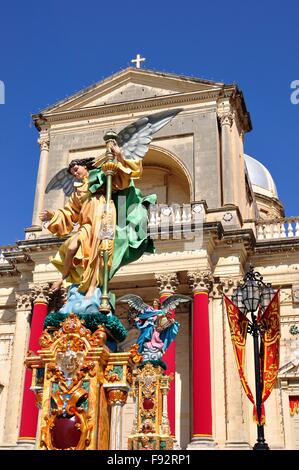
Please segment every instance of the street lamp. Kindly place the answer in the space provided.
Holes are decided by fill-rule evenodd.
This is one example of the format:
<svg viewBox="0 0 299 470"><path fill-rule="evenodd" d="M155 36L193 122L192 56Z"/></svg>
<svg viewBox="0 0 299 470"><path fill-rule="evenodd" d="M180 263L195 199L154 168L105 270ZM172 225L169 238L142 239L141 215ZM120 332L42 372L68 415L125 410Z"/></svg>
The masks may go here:
<svg viewBox="0 0 299 470"><path fill-rule="evenodd" d="M251 321L249 321L249 325L248 332L253 336L254 353L255 375L256 403L258 421L257 430L257 441L253 448L255 450L269 450L269 447L265 440L264 433L264 426L261 422L262 400L261 375L260 370L260 336L262 325L257 322L257 316L255 313L260 306L263 312L274 297L275 292L270 283L266 284L263 282L263 278L259 273L254 271L254 267L251 265L249 270L244 276L242 285L237 288L232 296L232 300L242 313L246 315L249 313L251 314Z"/></svg>

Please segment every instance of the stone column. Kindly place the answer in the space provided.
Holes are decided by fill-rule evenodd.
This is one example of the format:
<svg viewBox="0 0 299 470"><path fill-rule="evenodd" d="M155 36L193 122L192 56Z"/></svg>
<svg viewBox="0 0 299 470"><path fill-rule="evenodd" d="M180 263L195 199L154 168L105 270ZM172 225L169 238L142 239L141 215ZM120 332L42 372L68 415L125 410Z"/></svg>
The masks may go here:
<svg viewBox="0 0 299 470"><path fill-rule="evenodd" d="M161 433L169 435L170 433L170 429L168 413L168 402L167 398L169 390L170 383L167 377L167 380L161 380L161 384L162 402L162 410L161 429Z"/></svg>
<svg viewBox="0 0 299 470"><path fill-rule="evenodd" d="M38 421L38 410L35 395L31 389L32 371L26 368L25 375L20 429L18 442L33 444L35 443L36 433ZM35 285L32 290L33 308L33 312L32 316L29 343L28 349L36 353L39 348L40 350L39 339L42 333L44 321L48 311L48 296L49 284L44 285Z"/></svg>
<svg viewBox="0 0 299 470"><path fill-rule="evenodd" d="M121 450L122 434L122 408L127 401L128 391L128 387L112 387L108 385L106 389L106 390L109 404L111 408L110 423L110 429L109 450Z"/></svg>
<svg viewBox="0 0 299 470"><path fill-rule="evenodd" d="M249 439L249 435L248 410L249 402L242 388L232 344L225 304L222 301L222 313L224 320L224 364L226 415L225 419L226 425L226 437L225 448L229 449L246 450L250 450ZM238 279L234 279L220 278L220 291L222 295L224 294L231 298L233 291L238 285Z"/></svg>
<svg viewBox="0 0 299 470"><path fill-rule="evenodd" d="M39 214L44 208L44 200L47 177L49 151L50 140L48 131L44 130L40 132L40 136L38 140L40 147L40 157L36 188L34 206L32 225L36 225L40 226L41 222L39 218Z"/></svg>
<svg viewBox="0 0 299 470"><path fill-rule="evenodd" d="M7 410L6 411L4 435L4 443L11 446L16 444L18 433L21 404L20 397L22 397L22 389L24 381L24 375L25 371L24 364L24 360L27 349L29 330L29 323L32 310L32 300L30 292L24 292L16 294L17 305L16 312L16 320L14 338L14 343L10 374L8 390Z"/></svg>
<svg viewBox="0 0 299 470"><path fill-rule="evenodd" d="M194 298L192 321L192 381L193 397L192 402L193 406L192 421L192 437L191 442L188 446L188 449L200 449L213 448L215 444L213 437L212 402L211 377L210 342L209 311L209 294L212 284L212 277L210 271L187 272L188 280L193 292Z"/></svg>
<svg viewBox="0 0 299 470"><path fill-rule="evenodd" d="M223 199L222 204L235 204L234 185L234 164L232 143L232 139L231 130L234 120L234 113L227 109L223 110L219 110L218 113L219 122L221 127L221 156L222 178L222 197Z"/></svg>
<svg viewBox="0 0 299 470"><path fill-rule="evenodd" d="M173 374L173 379L170 385L170 389L168 395L168 412L171 436L175 438L175 394L175 383L176 361L176 345L174 340L170 345L162 359L166 363L167 367L167 371L168 375ZM176 273L163 273L155 276L157 282L160 295L160 303L168 297L176 292L179 282ZM175 315L175 312L172 312L172 319Z"/></svg>

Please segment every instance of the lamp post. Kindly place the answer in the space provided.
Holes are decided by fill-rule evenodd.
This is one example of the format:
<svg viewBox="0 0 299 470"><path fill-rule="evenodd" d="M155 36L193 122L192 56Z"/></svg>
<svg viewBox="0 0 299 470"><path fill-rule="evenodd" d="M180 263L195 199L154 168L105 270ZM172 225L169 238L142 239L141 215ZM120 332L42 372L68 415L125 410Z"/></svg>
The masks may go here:
<svg viewBox="0 0 299 470"><path fill-rule="evenodd" d="M253 448L255 450L269 450L269 446L266 442L264 435L264 426L261 422L262 402L261 372L260 369L260 334L263 327L257 320L256 312L260 306L263 312L271 301L274 296L275 292L270 283L265 284L260 273L254 271L254 267L251 265L249 270L244 276L242 285L237 288L232 296L232 300L234 303L244 315L251 314L251 321L249 321L248 333L252 335L253 338L254 352L255 388L256 392L256 405L258 421L257 428L257 441Z"/></svg>

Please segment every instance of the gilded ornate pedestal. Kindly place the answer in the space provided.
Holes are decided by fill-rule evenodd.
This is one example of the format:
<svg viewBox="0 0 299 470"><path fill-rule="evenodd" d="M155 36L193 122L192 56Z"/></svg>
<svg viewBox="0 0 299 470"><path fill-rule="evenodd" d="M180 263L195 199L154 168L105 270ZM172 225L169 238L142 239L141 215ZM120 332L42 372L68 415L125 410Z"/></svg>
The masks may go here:
<svg viewBox="0 0 299 470"><path fill-rule="evenodd" d="M37 355L29 354L26 360L27 367L32 368L33 374L31 390L35 391L38 405L41 408L37 439L37 448L43 450L73 450L116 449L120 448L119 436L121 432L121 414L115 412L115 405L121 407L125 402L132 378L132 369L142 358L134 347L127 353L112 353L105 344L107 337L105 329L102 325L92 334L90 330L84 327L84 322L71 313L68 318L61 324L61 328L52 334L46 328L40 339L41 348Z"/></svg>
<svg viewBox="0 0 299 470"><path fill-rule="evenodd" d="M168 375L164 374L162 367L148 363L134 371L132 392L135 399L135 414L132 432L129 438L128 446L129 450L164 450L173 448L173 439L170 434L167 406L167 396L171 379Z"/></svg>

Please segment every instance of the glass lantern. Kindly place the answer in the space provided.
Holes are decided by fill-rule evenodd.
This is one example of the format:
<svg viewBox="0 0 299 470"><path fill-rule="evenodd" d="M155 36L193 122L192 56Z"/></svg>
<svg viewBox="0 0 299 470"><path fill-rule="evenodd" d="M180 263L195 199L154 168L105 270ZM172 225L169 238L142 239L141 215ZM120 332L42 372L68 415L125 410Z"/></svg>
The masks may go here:
<svg viewBox="0 0 299 470"><path fill-rule="evenodd" d="M270 283L268 283L262 288L261 295L261 304L264 311L268 306L272 300L275 294L275 291Z"/></svg>
<svg viewBox="0 0 299 470"><path fill-rule="evenodd" d="M255 312L259 306L261 295L260 287L258 283L255 279L247 279L241 289L243 302L245 306L247 311L251 312Z"/></svg>
<svg viewBox="0 0 299 470"><path fill-rule="evenodd" d="M246 308L243 302L242 287L238 287L234 292L232 296L232 301L238 308L243 314L246 314Z"/></svg>

